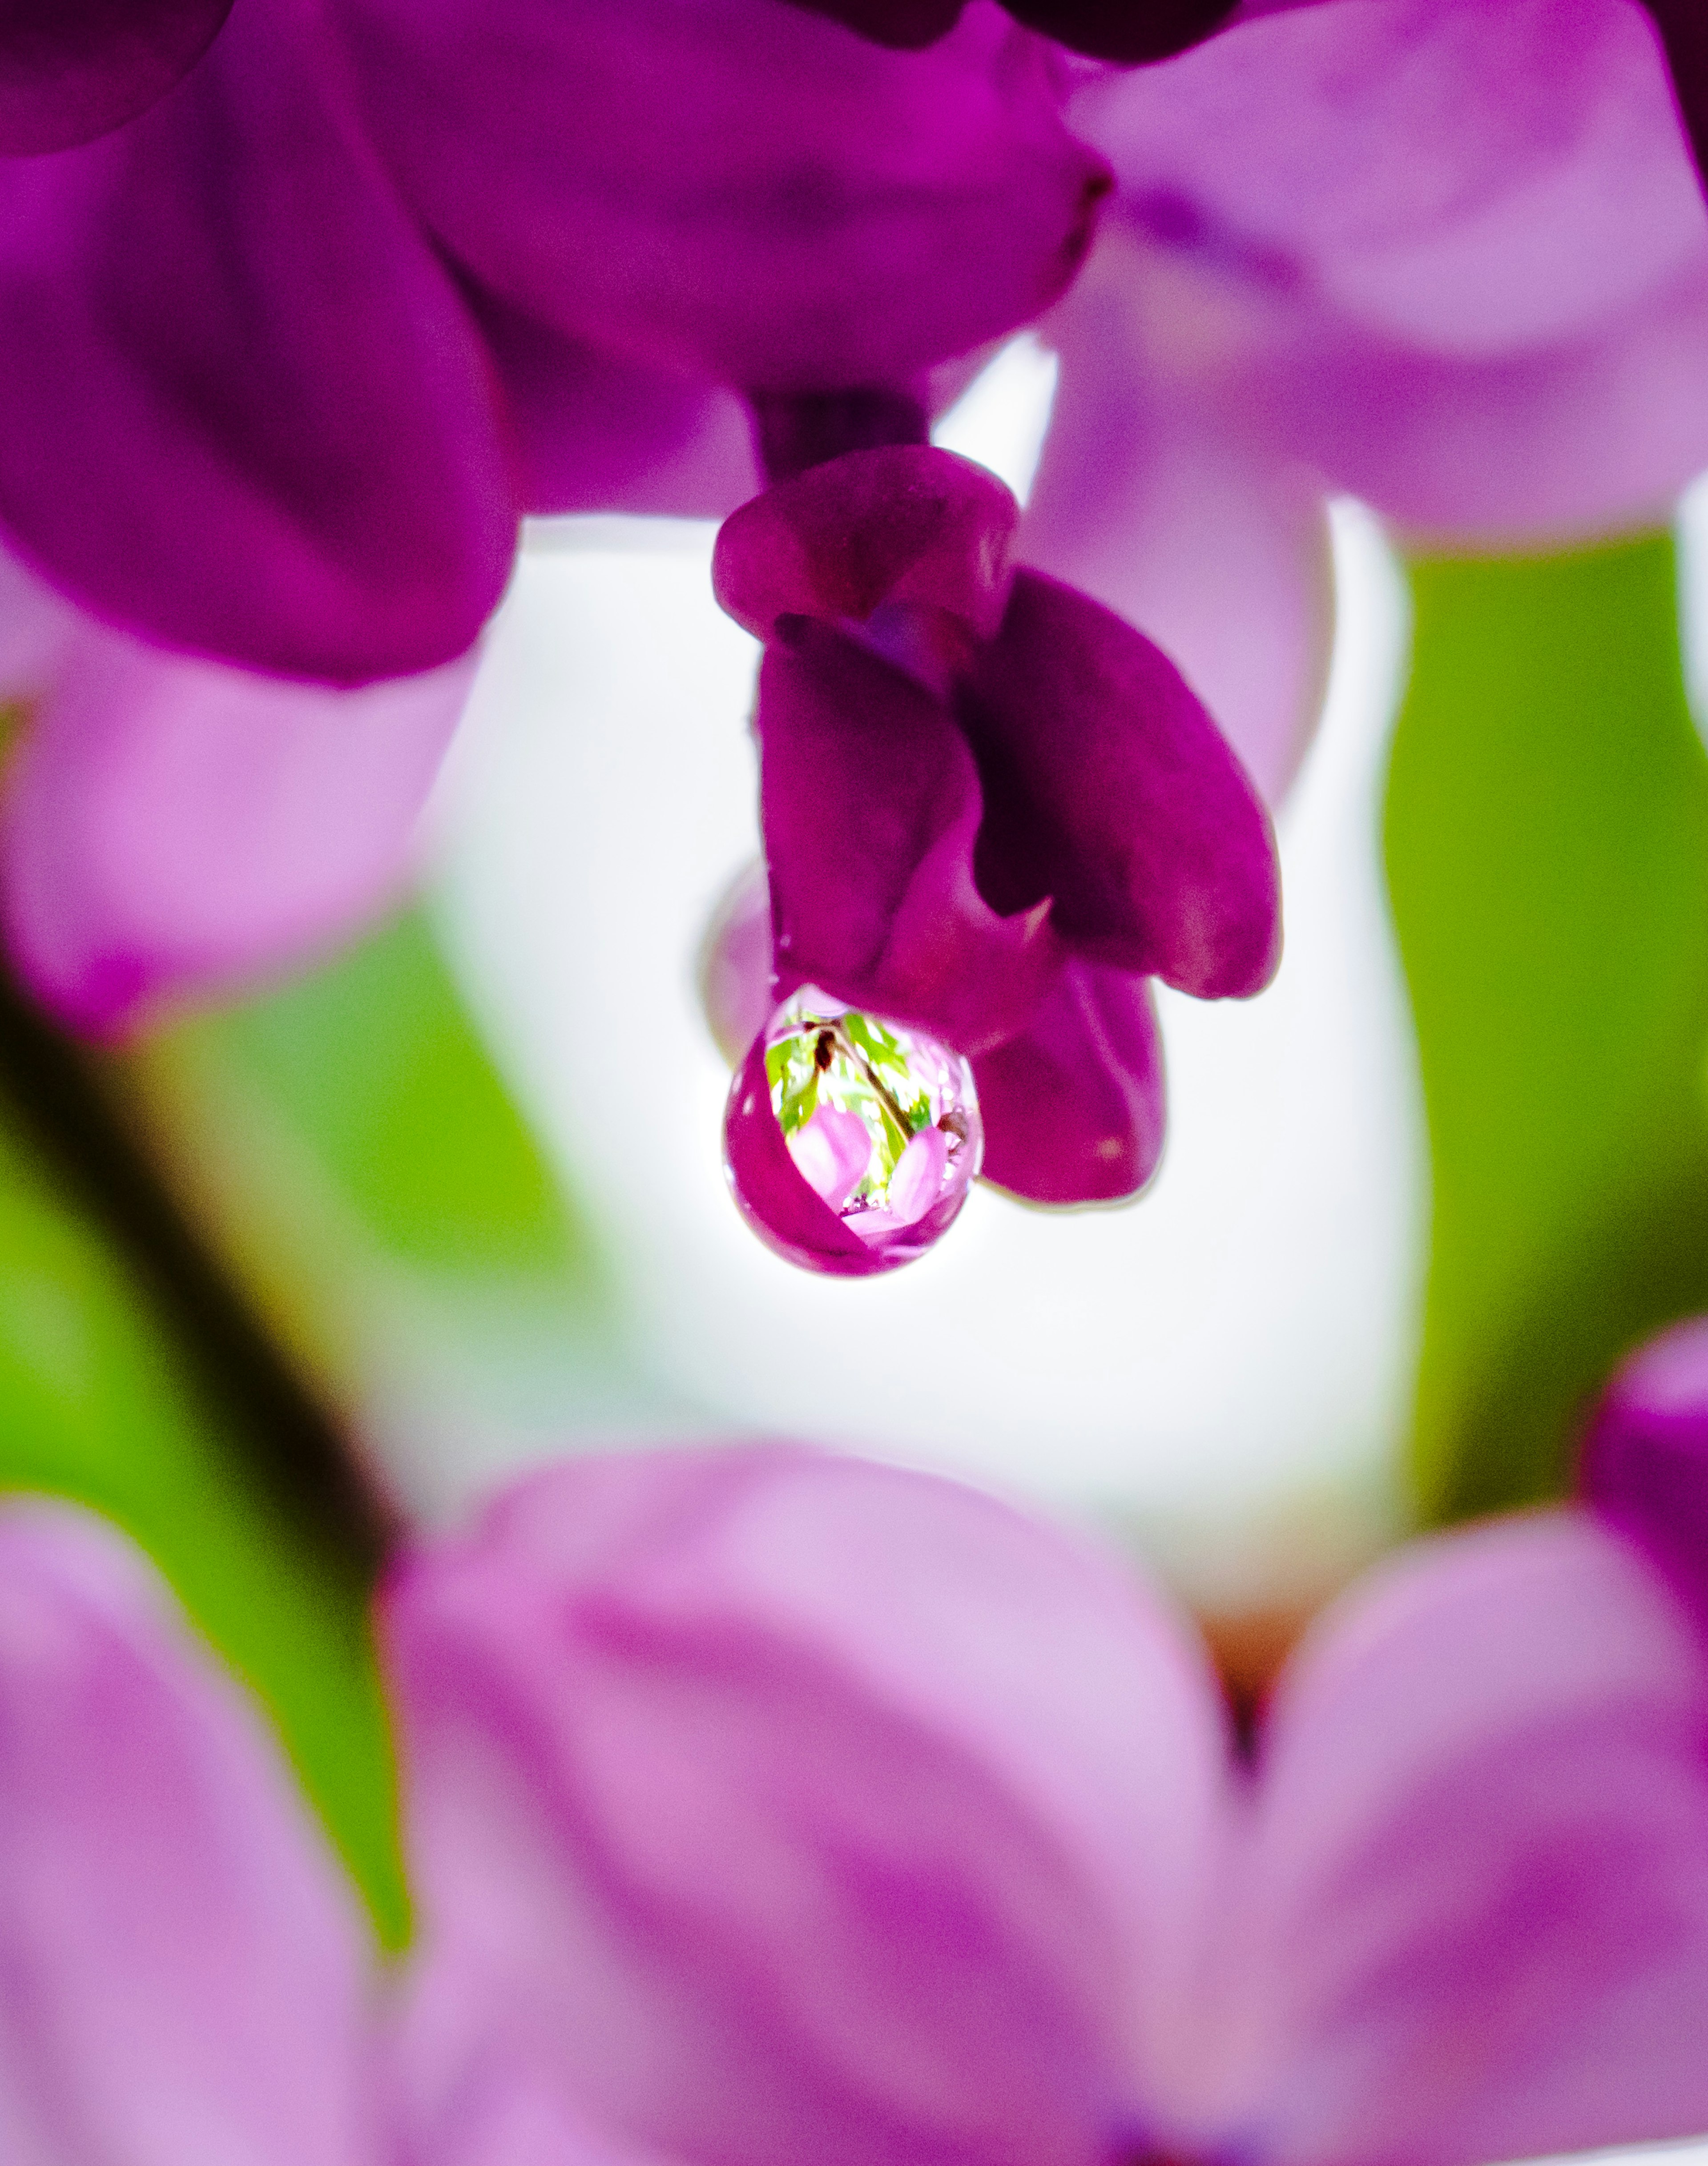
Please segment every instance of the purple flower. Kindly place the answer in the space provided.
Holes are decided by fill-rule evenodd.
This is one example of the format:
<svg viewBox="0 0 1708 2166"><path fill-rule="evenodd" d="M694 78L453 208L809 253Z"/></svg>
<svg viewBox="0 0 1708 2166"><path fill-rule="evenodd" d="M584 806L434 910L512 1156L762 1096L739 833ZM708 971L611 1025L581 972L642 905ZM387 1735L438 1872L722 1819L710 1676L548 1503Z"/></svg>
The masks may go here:
<svg viewBox="0 0 1708 2166"><path fill-rule="evenodd" d="M1314 1628L1281 1679L1250 1764L1240 1757L1202 1649L1166 1604L1094 1549L946 1482L781 1449L567 1465L512 1492L472 1535L405 1566L385 1598L385 1637L398 1699L420 1938L399 2067L417 2128L413 2157L513 2161L551 2156L504 2127L594 2125L615 2149L701 2166L825 2159L846 2166L1093 2166L1142 2156L1309 2166L1454 2166L1700 2130L1708 2107L1708 1647L1646 1554L1592 1510L1573 1508L1419 1544L1378 1570Z"/></svg>
<svg viewBox="0 0 1708 2166"><path fill-rule="evenodd" d="M1161 1144L1163 1072L1148 981L1155 975L1205 999L1253 994L1273 975L1281 938L1273 840L1261 803L1203 707L1161 652L1130 626L1058 582L1007 563L1018 505L984 469L923 446L849 453L775 487L729 518L718 536L714 581L723 607L767 643L756 717L778 998L809 983L855 1007L928 1032L971 1060L984 1124L985 1172L1003 1187L1042 1202L1071 1202L1131 1194L1149 1177ZM765 1179L805 1188L785 1155L772 1151ZM729 1136L732 1170L743 1180L742 1123ZM773 1119L762 1089L754 1119Z"/></svg>
<svg viewBox="0 0 1708 2166"><path fill-rule="evenodd" d="M1620 1514L1647 1492L1608 1468L1596 1503L1417 1545L1377 1571L1307 1636L1243 1756L1201 1646L1167 1604L1096 1547L944 1481L776 1446L568 1462L501 1497L473 1532L406 1557L382 1595L382 1646L397 1714L418 1939L395 1995L383 1998L350 1901L251 1711L190 1647L118 1540L71 1514L13 1507L0 1520L1 2135L23 2166L87 2158L156 2166L206 2157L302 2166L638 2166L824 2159L849 2166L1093 2166L1142 2155L1303 2166L1447 2166L1696 2131L1708 2116L1708 1667L1702 1619ZM1701 1454L1671 1492L1702 1522Z"/></svg>
<svg viewBox="0 0 1708 2166"><path fill-rule="evenodd" d="M76 1029L99 1038L128 1030L177 997L240 990L346 936L399 893L414 867L418 817L463 705L474 667L472 655L423 675L347 691L295 684L164 652L98 626L0 556L0 717L15 731L0 808L0 925L13 968L42 1001Z"/></svg>
<svg viewBox="0 0 1708 2166"><path fill-rule="evenodd" d="M1212 33L1234 10L1237 0L1002 0L1015 19L1080 53L1125 64L1154 61L1178 51ZM797 0L797 3L844 23L880 44L903 49L920 49L944 35L960 19L965 0Z"/></svg>
<svg viewBox="0 0 1708 2166"><path fill-rule="evenodd" d="M1055 416L1018 547L1022 557L1092 592L1158 639L1205 699L1272 803L1307 742L1319 701L1329 623L1323 495L1349 489L1429 547L1547 547L1668 517L1676 491L1708 462L1708 219L1652 26L1631 0L1325 0L1246 18L1193 51L1155 68L1085 77L1067 109L1075 129L1110 156L1119 182L1086 272L1044 330L1062 357ZM1702 10L1686 1L1669 13L1676 50L1701 37Z"/></svg>
<svg viewBox="0 0 1708 2166"><path fill-rule="evenodd" d="M0 35L0 156L41 154L86 142L127 122L164 95L206 50L230 10L233 0L9 0Z"/></svg>
<svg viewBox="0 0 1708 2166"><path fill-rule="evenodd" d="M468 649L508 576L520 510L630 505L723 511L751 488L751 453L732 388L780 391L909 378L1031 317L1060 293L1085 252L1106 169L1064 129L1049 48L983 6L928 54L895 55L778 0L240 0L203 64L138 120L87 148L0 165L0 363L8 406L0 456L0 520L24 559L98 617L163 644L278 674L344 684L429 670Z"/></svg>

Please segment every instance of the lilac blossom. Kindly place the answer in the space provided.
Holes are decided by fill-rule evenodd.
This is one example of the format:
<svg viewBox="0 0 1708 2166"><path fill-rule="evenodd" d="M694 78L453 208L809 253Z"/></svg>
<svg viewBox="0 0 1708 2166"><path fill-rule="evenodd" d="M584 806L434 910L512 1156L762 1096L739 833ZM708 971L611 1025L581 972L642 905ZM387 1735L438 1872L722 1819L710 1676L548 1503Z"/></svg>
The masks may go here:
<svg viewBox="0 0 1708 2166"><path fill-rule="evenodd" d="M1323 499L1335 489L1360 495L1423 547L1551 547L1668 518L1679 489L1708 462L1708 214L1674 106L1659 39L1634 0L1319 0L1319 4L1249 10L1221 35L1158 68L1084 75L1067 108L1075 130L1108 155L1118 180L1087 268L1044 330L1061 357L1056 407L1018 553L1095 594L1161 642L1209 705L1272 803L1303 752L1319 702L1330 618ZM1687 105L1703 87L1701 10L1662 0L1677 51L1698 56L1679 76Z"/></svg>
<svg viewBox="0 0 1708 2166"><path fill-rule="evenodd" d="M233 0L9 0L0 32L0 156L38 155L83 144L128 122L166 93L204 53L230 11Z"/></svg>
<svg viewBox="0 0 1708 2166"><path fill-rule="evenodd" d="M1203 998L1249 996L1269 980L1279 956L1278 890L1272 838L1261 805L1204 710L1164 656L1133 627L1067 587L1007 562L1018 506L983 468L922 446L854 452L780 483L733 515L719 534L713 578L723 607L767 643L756 716L777 999L808 983L858 1008L928 1032L971 1060L983 1121L986 1174L1015 1193L1052 1203L1124 1197L1147 1180L1161 1145L1163 1070L1148 980L1155 975ZM772 1152L775 1181L804 1186L783 1154Z"/></svg>
<svg viewBox="0 0 1708 2166"><path fill-rule="evenodd" d="M1708 1622L1646 1540L1629 1457L1592 1475L1594 1503L1417 1544L1377 1570L1312 1629L1242 1751L1201 1644L1167 1602L1099 1548L949 1482L776 1445L571 1461L512 1487L463 1535L419 1546L395 1563L381 1598L382 1653L397 1720L417 1941L400 1978L382 1982L341 1877L251 1710L188 1639L119 1538L69 1511L13 1505L0 1519L0 1865L8 1888L0 2005L0 2133L19 2166L171 2166L202 2156L300 2166L714 2166L817 2159L923 2166L1103 2166L1117 2157L1447 2166L1695 2132L1708 2112ZM1706 1455L1675 1452L1667 1508L1703 1519Z"/></svg>

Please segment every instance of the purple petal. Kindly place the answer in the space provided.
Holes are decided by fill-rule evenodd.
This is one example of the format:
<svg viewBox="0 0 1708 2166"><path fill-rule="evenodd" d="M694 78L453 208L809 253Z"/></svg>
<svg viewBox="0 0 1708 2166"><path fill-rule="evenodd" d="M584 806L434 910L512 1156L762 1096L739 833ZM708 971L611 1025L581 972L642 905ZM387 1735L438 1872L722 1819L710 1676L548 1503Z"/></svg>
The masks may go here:
<svg viewBox="0 0 1708 2166"><path fill-rule="evenodd" d="M965 0L794 0L794 3L842 24L875 42L896 50L917 50L932 45L954 28L963 10Z"/></svg>
<svg viewBox="0 0 1708 2166"><path fill-rule="evenodd" d="M725 1118L723 1153L732 1192L745 1218L768 1245L802 1267L834 1276L864 1276L886 1267L843 1221L794 1157L773 1109L765 1063L765 1040L757 1037L732 1086Z"/></svg>
<svg viewBox="0 0 1708 2166"><path fill-rule="evenodd" d="M1002 0L1014 18L1079 53L1124 65L1153 62L1178 53L1208 36L1231 13L1238 0Z"/></svg>
<svg viewBox="0 0 1708 2166"><path fill-rule="evenodd" d="M806 621L791 651L772 648L762 666L757 723L761 745L761 800L779 971L893 1021L916 1023L969 1055L1024 1027L1060 967L1062 954L1043 908L998 916L973 882L972 853L982 809L977 779L965 741L939 701L911 679L838 633Z"/></svg>
<svg viewBox="0 0 1708 2166"><path fill-rule="evenodd" d="M984 1178L1028 1201L1055 1206L1110 1201L1134 1196L1147 1183L1161 1154L1166 1114L1163 1054L1148 981L1076 962L1070 964L1025 1032L980 1055L973 1065L985 1128Z"/></svg>
<svg viewBox="0 0 1708 2166"><path fill-rule="evenodd" d="M484 355L457 292L396 202L357 120L341 98L339 58L305 0L244 0L203 65L166 100L115 137L55 159L0 163L0 362L9 423L0 436L0 518L34 566L101 617L167 643L291 675L347 683L420 671L466 650L499 595L513 553L516 518Z"/></svg>
<svg viewBox="0 0 1708 2166"><path fill-rule="evenodd" d="M352 1900L254 1713L187 1636L134 1556L97 1523L63 1511L13 1507L0 1519L0 2132L8 2159L29 2166L98 2160L145 2166L239 2159L254 2166L361 2166L373 2155L364 2100L368 1977Z"/></svg>
<svg viewBox="0 0 1708 2166"><path fill-rule="evenodd" d="M1319 480L1298 460L1278 457L1260 427L1245 375L1208 366L1196 350L1182 356L1174 329L1184 298L1152 256L1121 230L1110 229L1047 329L1060 355L1060 378L1044 450L1016 547L1021 559L1089 594L1144 631L1182 669L1272 808L1282 798L1317 726L1334 633L1326 504Z"/></svg>
<svg viewBox="0 0 1708 2166"><path fill-rule="evenodd" d="M897 446L849 453L775 486L732 515L720 531L714 556L713 584L721 607L761 640L783 637L782 620L801 615L827 621L865 621L886 603L946 613L981 637L991 637L1000 624L1007 590L1007 552L1019 512L1013 496L995 476L970 462L927 446Z"/></svg>
<svg viewBox="0 0 1708 2166"><path fill-rule="evenodd" d="M755 1037L764 1028L779 1002L772 970L773 942L767 871L759 862L738 876L716 908L702 947L699 972L702 1004L713 1039L732 1068L741 1065Z"/></svg>
<svg viewBox="0 0 1708 2166"><path fill-rule="evenodd" d="M48 694L30 711L0 814L0 917L15 964L39 996L73 1027L99 1036L124 1030L166 1000L238 987L327 947L394 898L410 871L417 819L468 694L473 657L423 677L340 694L171 657L86 625Z"/></svg>
<svg viewBox="0 0 1708 2166"><path fill-rule="evenodd" d="M1660 29L1683 119L1692 139L1700 172L1708 177L1708 20L1694 0L1646 0Z"/></svg>
<svg viewBox="0 0 1708 2166"><path fill-rule="evenodd" d="M787 1148L797 1169L831 1211L840 1214L870 1168L873 1147L866 1126L858 1115L822 1104L801 1129L787 1140Z"/></svg>
<svg viewBox="0 0 1708 2166"><path fill-rule="evenodd" d="M470 288L467 293L496 373L517 501L525 511L544 514L616 510L720 519L750 497L760 484L748 415L736 394L700 380L653 370L566 339L547 325Z"/></svg>
<svg viewBox="0 0 1708 2166"><path fill-rule="evenodd" d="M38 155L87 143L136 117L167 92L207 50L230 12L232 0L11 0L0 34L0 156Z"/></svg>
<svg viewBox="0 0 1708 2166"><path fill-rule="evenodd" d="M1377 2159L1452 2166L1692 2133L1708 2125L1708 1657L1682 1614L1635 1552L1584 1516L1554 1515L1430 1543L1381 1572L1315 1630L1284 1683L1267 1734L1250 1876L1229 1889L1229 2014L1219 2121L1224 2140L1280 2166L1365 2166Z"/></svg>
<svg viewBox="0 0 1708 2166"><path fill-rule="evenodd" d="M661 0L343 0L371 112L408 197L449 248L484 284L565 334L650 363L768 391L909 383L921 369L1029 320L1064 288L1083 256L1107 173L1063 128L1050 58L992 8L980 7L929 53L898 56L780 0L709 10Z"/></svg>
<svg viewBox="0 0 1708 2166"><path fill-rule="evenodd" d="M959 1487L897 1471L773 1450L570 1462L510 1494L473 1535L405 1566L382 1603L402 1725L424 1969L490 1980L511 2044L611 2131L678 2156L780 2166L829 2158L846 2166L1093 2166L1110 2155L1183 2011L1178 1988L1218 1868L1227 1804L1221 1711L1200 1656L1166 1615L1095 1552Z"/></svg>
<svg viewBox="0 0 1708 2166"><path fill-rule="evenodd" d="M1023 570L1016 576L1000 635L980 651L957 703L977 762L985 813L976 860L980 890L1011 916L1052 896L1054 927L1080 956L1129 972L1157 975L1202 998L1251 995L1267 982L1280 959L1278 873L1267 816L1237 760L1177 670L1152 643L1113 614L1060 583Z"/></svg>
<svg viewBox="0 0 1708 2166"><path fill-rule="evenodd" d="M915 1134L902 1152L887 1187L886 1213L895 1224L905 1227L917 1224L932 1207L941 1191L948 1166L949 1139L942 1130L932 1126Z"/></svg>
<svg viewBox="0 0 1708 2166"><path fill-rule="evenodd" d="M1642 1545L1705 1622L1708 1624L1708 1319L1697 1318L1676 1325L1651 1341L1616 1373L1596 1410L1584 1449L1579 1488L1585 1499Z"/></svg>

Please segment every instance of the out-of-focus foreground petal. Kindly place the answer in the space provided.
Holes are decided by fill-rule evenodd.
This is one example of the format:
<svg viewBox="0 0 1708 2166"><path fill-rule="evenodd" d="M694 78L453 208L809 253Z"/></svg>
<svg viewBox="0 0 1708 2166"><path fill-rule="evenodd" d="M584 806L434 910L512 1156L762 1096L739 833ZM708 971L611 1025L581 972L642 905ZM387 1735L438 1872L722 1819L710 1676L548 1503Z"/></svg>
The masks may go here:
<svg viewBox="0 0 1708 2166"><path fill-rule="evenodd" d="M230 11L233 0L10 0L0 30L0 156L36 155L87 143L133 119L165 94L207 50Z"/></svg>
<svg viewBox="0 0 1708 2166"><path fill-rule="evenodd" d="M189 2160L245 2161L245 2166L365 2166L371 2155L364 2068L367 1977L353 1904L257 1720L172 1617L141 1565L111 1535L70 1512L13 1505L0 1519L0 2148L12 2166L186 2166Z"/></svg>
<svg viewBox="0 0 1708 2166"><path fill-rule="evenodd" d="M1023 569L1016 575L998 637L979 648L957 695L957 712L973 748L984 803L975 864L980 891L1010 917L1053 898L1052 926L1080 957L1124 971L1155 975L1203 999L1253 994L1267 983L1280 959L1279 872L1268 818L1249 780L1201 703L1160 649L1123 619L1060 582Z"/></svg>
<svg viewBox="0 0 1708 2166"><path fill-rule="evenodd" d="M1596 1508L1642 1545L1708 1626L1708 1318L1695 1318L1674 1326L1646 1345L1614 1376L1597 1409L1584 1449L1580 1482L1584 1493Z"/></svg>
<svg viewBox="0 0 1708 2166"><path fill-rule="evenodd" d="M1699 168L1708 180L1708 18L1695 0L1646 0L1660 28L1682 114L1694 142Z"/></svg>
<svg viewBox="0 0 1708 2166"><path fill-rule="evenodd" d="M1639 1553L1586 1514L1551 1515L1424 1544L1376 1573L1317 1626L1285 1678L1265 1738L1249 1875L1231 1889L1227 1973L1232 2000L1219 2132L1233 2151L1288 2166L1457 2166L1691 2133L1708 2125L1708 1648Z"/></svg>
<svg viewBox="0 0 1708 2166"><path fill-rule="evenodd" d="M291 675L348 684L432 668L467 649L499 596L514 552L515 505L480 339L452 283L398 202L341 89L341 63L312 0L242 0L203 65L142 119L104 141L50 159L0 162L0 364L8 420L0 436L0 519L27 561L99 617L165 643Z"/></svg>
<svg viewBox="0 0 1708 2166"><path fill-rule="evenodd" d="M711 8L672 0L339 0L377 129L407 196L452 254L496 293L574 337L645 362L759 390L814 389L901 382L1033 316L1065 288L1087 247L1108 170L1064 129L1048 51L981 0L953 34L924 54L896 55L781 0Z"/></svg>
<svg viewBox="0 0 1708 2166"><path fill-rule="evenodd" d="M337 938L389 901L408 875L417 820L468 695L473 655L428 674L346 692L292 684L163 653L84 623L44 695L26 710L0 801L0 921L16 967L40 998L72 1027L99 1036L124 1030L163 1000L237 988Z"/></svg>
<svg viewBox="0 0 1708 2166"><path fill-rule="evenodd" d="M1067 1205L1131 1197L1148 1181L1161 1155L1166 1120L1163 1049L1149 981L1071 959L1027 1029L981 1056L973 1064L985 1131L984 1177L1014 1195L1044 1204Z"/></svg>
<svg viewBox="0 0 1708 2166"><path fill-rule="evenodd" d="M511 2047L613 2132L680 2156L754 2162L1094 2163L1143 2116L1149 2073L1193 2021L1183 1985L1221 1852L1227 1780L1221 1711L1200 1654L1170 1618L1092 1551L960 1488L898 1471L775 1449L571 1463L510 1493L473 1535L403 1566L381 1605L409 1768L406 1821L420 1910L420 1967L448 1979L440 2010L466 1991L472 2030L498 2009ZM460 2042L441 2019L440 2064L453 2067Z"/></svg>

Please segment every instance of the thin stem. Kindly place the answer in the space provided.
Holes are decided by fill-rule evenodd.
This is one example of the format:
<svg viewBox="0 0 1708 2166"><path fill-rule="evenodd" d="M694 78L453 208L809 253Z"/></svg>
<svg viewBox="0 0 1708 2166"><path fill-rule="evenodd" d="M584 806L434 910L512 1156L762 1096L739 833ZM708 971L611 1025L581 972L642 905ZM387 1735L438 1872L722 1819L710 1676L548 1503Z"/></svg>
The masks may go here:
<svg viewBox="0 0 1708 2166"><path fill-rule="evenodd" d="M5 970L0 969L0 1094L68 1193L107 1237L216 1404L245 1440L251 1471L259 1472L278 1502L307 1521L356 1568L370 1576L377 1571L395 1530L394 1514L368 1481L338 1421L294 1371L217 1255L185 1212L104 1087L89 1056L47 1018Z"/></svg>

